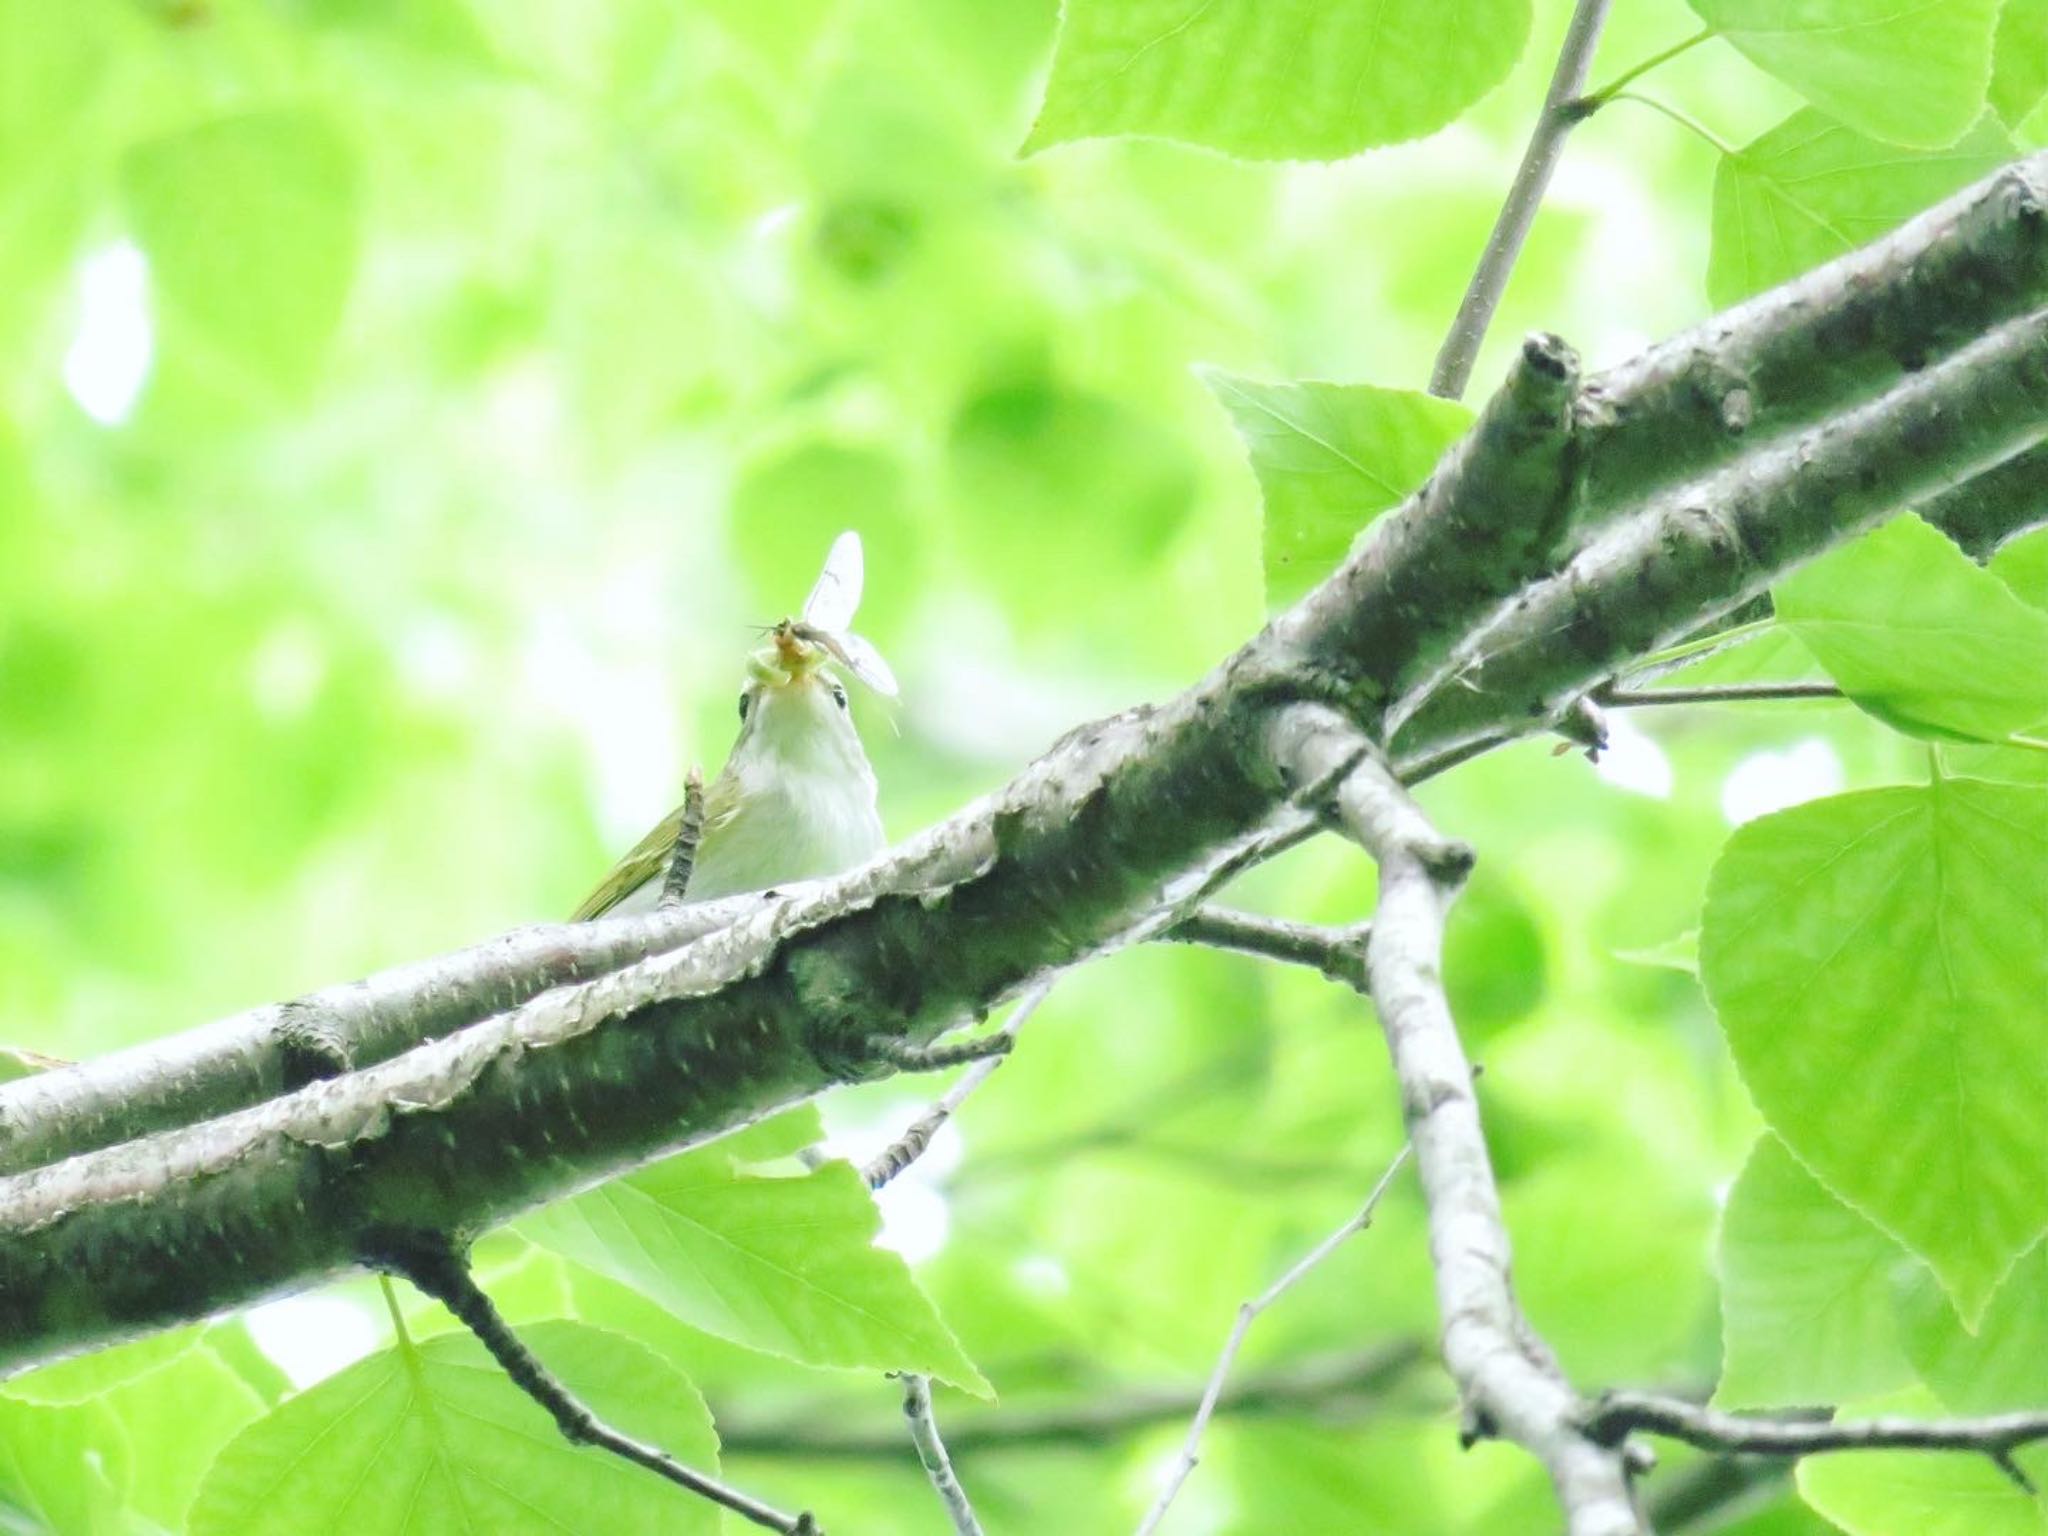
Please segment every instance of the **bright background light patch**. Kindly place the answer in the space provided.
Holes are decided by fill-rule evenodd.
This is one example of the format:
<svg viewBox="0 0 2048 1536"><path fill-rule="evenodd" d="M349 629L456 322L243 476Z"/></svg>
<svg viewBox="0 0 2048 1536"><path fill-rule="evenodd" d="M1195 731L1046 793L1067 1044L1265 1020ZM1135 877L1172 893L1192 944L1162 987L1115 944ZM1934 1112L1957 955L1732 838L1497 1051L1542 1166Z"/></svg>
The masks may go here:
<svg viewBox="0 0 2048 1536"><path fill-rule="evenodd" d="M1843 764L1831 744L1819 738L1807 738L1786 749L1758 751L1741 759L1725 778L1720 796L1723 816L1733 826L1769 813L1841 791L1844 783Z"/></svg>
<svg viewBox="0 0 2048 1536"><path fill-rule="evenodd" d="M80 322L61 364L64 384L81 409L102 425L116 425L129 416L147 377L153 353L153 334L148 308L148 268L140 249L123 241L95 252L80 265Z"/></svg>
<svg viewBox="0 0 2048 1536"><path fill-rule="evenodd" d="M295 1388L303 1389L343 1369L376 1350L382 1338L377 1324L362 1308L338 1296L317 1293L284 1298L255 1306L243 1318L258 1348L289 1378Z"/></svg>
<svg viewBox="0 0 2048 1536"><path fill-rule="evenodd" d="M1599 755L1596 768L1602 778L1619 787L1650 798L1668 799L1672 793L1674 777L1670 760L1658 743L1626 716L1618 712L1608 717L1608 743Z"/></svg>

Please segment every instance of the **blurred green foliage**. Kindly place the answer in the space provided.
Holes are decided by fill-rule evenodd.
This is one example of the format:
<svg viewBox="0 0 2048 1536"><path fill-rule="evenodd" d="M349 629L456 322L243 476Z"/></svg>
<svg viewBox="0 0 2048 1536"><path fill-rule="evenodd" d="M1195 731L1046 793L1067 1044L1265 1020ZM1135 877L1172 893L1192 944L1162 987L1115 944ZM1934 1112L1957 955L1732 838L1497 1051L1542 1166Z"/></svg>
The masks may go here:
<svg viewBox="0 0 2048 1536"><path fill-rule="evenodd" d="M857 701L895 836L951 811L1087 716L1183 686L1340 555L1354 528L1427 471L1458 413L1416 392L1498 207L1564 31L1564 0L1403 6L1387 52L1350 28L1294 73L1318 6L1229 0L1124 71L1115 52L1174 7L1072 0L1056 58L1054 0L0 0L0 1045L81 1056L568 910L700 762L723 756L750 630L794 606L840 528L863 532L870 575L862 621L906 682L900 707ZM1925 779L1927 750L1840 704L1629 716L1603 770L1530 742L1431 784L1424 798L1484 860L1450 935L1451 986L1476 1054L1527 1307L1579 1380L1714 1384L1722 1361L1712 1249L1718 1204L1760 1129L1693 976L1624 959L1689 935L1731 822L1806 796ZM1378 1036L1349 993L1227 956L1137 951L1064 979L1001 1074L883 1211L958 1344L1012 1408L1084 1404L1200 1382L1238 1306L1351 1211L1400 1141ZM1598 57L1604 79L1721 19L1738 35L1683 51L1644 83L1740 154L1623 100L1582 125L1520 261L1476 377L1491 381L1522 331L1557 329L1598 364L1885 228L2048 128L2041 0L1944 6L1938 47L1892 27L1858 35L1883 66L1759 24L1757 4L1621 0ZM251 1324L308 1391L266 1418L285 1384L236 1323L10 1382L0 1402L0 1523L59 1533L181 1529L207 1463L245 1423L191 1530L317 1530L348 1512L333 1481L278 1506L269 1476L396 1360L306 1356L305 1335L352 1315L358 1354L390 1339L372 1289L348 1285L322 1317ZM897 1420L886 1381L789 1359L822 1308L721 1326L716 1306L663 1310L599 1249L490 1244L487 1283L515 1320L556 1322L571 1367L696 1384L720 1423L786 1428L787 1455L728 1457L730 1476L845 1531L940 1532L943 1518L908 1454L824 1460L805 1435ZM1457 1453L1446 1383L1423 1370L1372 1413L1219 1422L1174 1529L1480 1535L1550 1529L1541 1476L1510 1447ZM1404 1183L1360 1237L1259 1324L1246 1371L1428 1333L1434 1317L1419 1201ZM1137 1431L961 1458L990 1532L1129 1530L1183 1426L1171 1417ZM1729 1275L1766 1281L1741 1339L1771 1349L1772 1265L1815 1262L1793 1238L1841 1232L1854 1261L1891 1243L1779 1150L1745 1174L1723 1249ZM1346 849L1309 845L1244 882L1243 900L1308 919L1355 921L1372 887ZM1907 1505L1851 1467L1809 1479L1818 1506L1870 1536L1913 1530L1996 1474L1921 1461L1933 1494ZM1944 1402L1975 1407L1970 1345L1942 1294L1914 1293L1900 1349ZM828 1104L836 1148L872 1150L927 1090L894 1082ZM463 1344L430 1340L404 1357L483 1414L538 1413L469 1379ZM1780 632L1698 669L1702 678L1819 675L1797 639ZM1943 746L1954 771L2040 782L2037 751ZM2012 1329L2042 1279L2029 1259L2006 1294L1976 1265L1985 1328ZM808 1358L906 1366L950 1360L943 1328L904 1356L868 1339ZM1778 1487L1734 1530L1795 1536L1821 1527ZM1871 698L1919 688L1907 640L1863 659ZM1841 1361L1771 1378L1751 1355L1745 1401L1793 1402ZM814 1213L863 1245L864 1196L832 1175ZM1967 570L1957 602L2026 636L2037 624ZM2038 606L2041 541L1993 569ZM376 1399L369 1434L412 1434L412 1410ZM908 1291L900 1267L867 1256L863 1285ZM1889 1315L1863 1275L1851 1323ZM2002 1484L1998 1518L2040 1523ZM451 1320L408 1302L422 1338Z"/></svg>

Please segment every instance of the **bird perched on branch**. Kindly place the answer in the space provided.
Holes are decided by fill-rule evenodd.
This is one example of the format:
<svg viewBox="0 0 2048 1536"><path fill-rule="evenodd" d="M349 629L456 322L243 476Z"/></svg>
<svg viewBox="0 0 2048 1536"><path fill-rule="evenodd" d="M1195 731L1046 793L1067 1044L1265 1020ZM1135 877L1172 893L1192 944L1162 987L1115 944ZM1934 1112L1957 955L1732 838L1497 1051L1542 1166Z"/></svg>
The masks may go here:
<svg viewBox="0 0 2048 1536"><path fill-rule="evenodd" d="M885 846L874 775L850 715L847 690L829 667L832 662L885 697L895 697L897 682L875 647L850 629L865 579L859 535L848 530L835 540L799 618L785 619L769 630L769 642L748 657L747 680L739 697L740 732L722 770L703 796L701 837L683 896L695 902L842 872L874 856ZM672 855L686 819L686 800L623 857L573 915L578 922L605 914L651 910L660 898Z"/></svg>

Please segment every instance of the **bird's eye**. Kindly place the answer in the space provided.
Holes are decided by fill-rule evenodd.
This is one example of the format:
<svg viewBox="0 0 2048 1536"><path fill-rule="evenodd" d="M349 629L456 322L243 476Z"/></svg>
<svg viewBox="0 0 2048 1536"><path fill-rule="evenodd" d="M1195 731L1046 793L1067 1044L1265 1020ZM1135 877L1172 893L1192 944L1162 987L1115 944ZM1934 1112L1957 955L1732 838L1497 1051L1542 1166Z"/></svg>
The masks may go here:
<svg viewBox="0 0 2048 1536"><path fill-rule="evenodd" d="M842 710L848 709L849 701L847 691L843 686L834 683L831 690L837 706Z"/></svg>
<svg viewBox="0 0 2048 1536"><path fill-rule="evenodd" d="M751 691L743 691L740 695L738 701L738 709L739 717L743 723L748 717L752 702L752 696Z"/></svg>

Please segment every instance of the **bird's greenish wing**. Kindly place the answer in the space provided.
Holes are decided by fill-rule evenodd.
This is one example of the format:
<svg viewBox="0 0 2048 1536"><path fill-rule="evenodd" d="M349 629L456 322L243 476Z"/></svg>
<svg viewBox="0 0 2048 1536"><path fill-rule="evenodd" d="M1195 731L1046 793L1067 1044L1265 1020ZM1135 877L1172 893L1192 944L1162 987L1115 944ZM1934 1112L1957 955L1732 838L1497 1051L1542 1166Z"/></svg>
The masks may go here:
<svg viewBox="0 0 2048 1536"><path fill-rule="evenodd" d="M680 830L684 808L678 806L635 844L611 869L599 884L574 912L571 921L586 921L603 915L649 879L661 875Z"/></svg>
<svg viewBox="0 0 2048 1536"><path fill-rule="evenodd" d="M685 808L679 804L622 857L572 915L571 921L587 921L603 915L650 879L663 876L681 828ZM705 838L730 819L737 807L733 781L723 773L707 791L703 832Z"/></svg>

